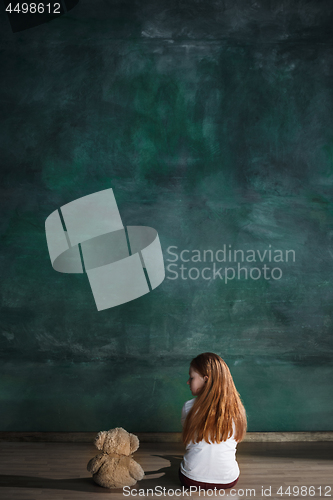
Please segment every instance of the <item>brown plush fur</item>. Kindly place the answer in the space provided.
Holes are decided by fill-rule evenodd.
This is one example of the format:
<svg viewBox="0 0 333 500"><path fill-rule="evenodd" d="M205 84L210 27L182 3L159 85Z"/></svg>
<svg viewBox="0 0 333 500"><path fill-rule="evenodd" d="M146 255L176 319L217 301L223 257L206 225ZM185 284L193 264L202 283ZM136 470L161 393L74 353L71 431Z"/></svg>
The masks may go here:
<svg viewBox="0 0 333 500"><path fill-rule="evenodd" d="M132 458L131 454L135 452L139 446L139 441L137 436L129 433L122 428L116 428L108 431L100 431L96 437L94 444L103 453L100 453L90 460L87 466L88 471L93 474L93 478L96 483L106 488L120 488L126 486L132 486L144 477L144 472L140 465Z"/></svg>

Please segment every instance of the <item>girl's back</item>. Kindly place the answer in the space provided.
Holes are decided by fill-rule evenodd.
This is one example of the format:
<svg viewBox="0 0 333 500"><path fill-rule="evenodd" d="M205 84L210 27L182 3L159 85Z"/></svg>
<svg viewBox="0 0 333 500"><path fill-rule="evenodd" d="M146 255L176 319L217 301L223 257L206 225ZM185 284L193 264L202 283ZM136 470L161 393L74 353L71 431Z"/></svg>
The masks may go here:
<svg viewBox="0 0 333 500"><path fill-rule="evenodd" d="M191 362L189 383L192 394L198 397L190 400L185 403L182 410L183 440L186 445L186 451L180 467L180 477L183 484L190 485L207 483L207 487L230 487L237 482L239 475L239 469L236 459L236 452L237 442L241 440L245 433L246 427L246 418L245 411L235 387L228 367L220 357L212 353L205 353L200 355Z"/></svg>

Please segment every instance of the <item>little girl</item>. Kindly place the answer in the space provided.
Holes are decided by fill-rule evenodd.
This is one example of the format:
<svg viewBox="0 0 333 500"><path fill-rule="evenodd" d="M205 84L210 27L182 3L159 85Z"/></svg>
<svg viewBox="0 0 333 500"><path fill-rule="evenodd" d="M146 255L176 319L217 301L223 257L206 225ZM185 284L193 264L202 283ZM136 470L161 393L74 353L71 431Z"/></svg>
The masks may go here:
<svg viewBox="0 0 333 500"><path fill-rule="evenodd" d="M213 353L202 353L191 361L188 384L192 393L196 398L187 401L182 408L183 441L186 446L186 451L180 466L179 477L182 485L186 487L195 486L205 489L225 489L233 487L238 482L239 468L235 457L237 443L241 441L245 435L247 423L245 410L235 386L228 367L221 357Z"/></svg>

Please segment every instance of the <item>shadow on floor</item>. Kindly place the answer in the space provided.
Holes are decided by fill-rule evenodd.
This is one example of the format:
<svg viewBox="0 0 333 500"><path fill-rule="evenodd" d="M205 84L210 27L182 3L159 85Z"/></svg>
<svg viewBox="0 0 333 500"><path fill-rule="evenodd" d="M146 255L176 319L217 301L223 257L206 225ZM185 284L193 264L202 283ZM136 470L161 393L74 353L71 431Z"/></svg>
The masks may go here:
<svg viewBox="0 0 333 500"><path fill-rule="evenodd" d="M40 477L13 475L0 475L0 488L9 487L16 488L66 490L96 493L122 493L122 488L109 489L98 486L91 477L87 478L61 479L51 479ZM145 472L145 478L130 489L143 489L154 488L157 486L168 488L177 488L181 487L178 477L178 471L180 462L182 457L171 455L152 455L151 456L165 459L170 462L170 466L165 467L152 471ZM156 478L149 477L157 474L161 474L162 472L163 476Z"/></svg>
<svg viewBox="0 0 333 500"><path fill-rule="evenodd" d="M51 479L40 477L13 475L0 475L0 488L6 487L32 489L43 489L66 490L99 493L110 493L111 490L99 487L91 478L58 479ZM111 491L122 492L122 488L118 488Z"/></svg>
<svg viewBox="0 0 333 500"><path fill-rule="evenodd" d="M168 489L171 488L175 489L177 488L181 488L181 484L178 477L178 473L179 467L183 456L163 454L156 455L150 455L154 457L162 458L169 461L170 465L151 471L145 472L145 477L136 485L132 488L143 489L146 491L149 487L149 489L154 488L157 486ZM154 478L150 477L150 476L163 473L162 477Z"/></svg>

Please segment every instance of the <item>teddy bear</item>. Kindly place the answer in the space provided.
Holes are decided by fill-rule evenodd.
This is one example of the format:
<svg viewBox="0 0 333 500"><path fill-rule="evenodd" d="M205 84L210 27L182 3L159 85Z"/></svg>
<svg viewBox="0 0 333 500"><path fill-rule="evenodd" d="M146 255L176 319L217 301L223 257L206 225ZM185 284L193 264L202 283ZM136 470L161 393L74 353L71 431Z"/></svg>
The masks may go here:
<svg viewBox="0 0 333 500"><path fill-rule="evenodd" d="M106 488L121 488L125 486L131 486L144 477L144 472L140 465L133 459L131 454L135 452L139 447L139 441L138 437L128 432L122 428L115 428L108 431L103 431L99 432L95 439L94 444L101 452L89 461L87 465L87 469L93 476L93 480L99 485Z"/></svg>

